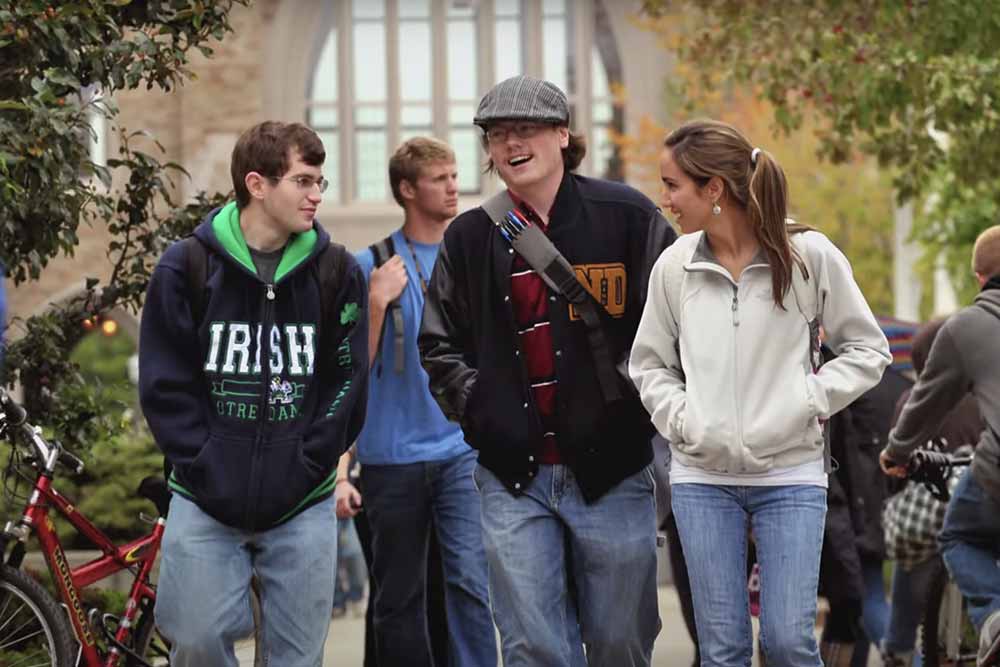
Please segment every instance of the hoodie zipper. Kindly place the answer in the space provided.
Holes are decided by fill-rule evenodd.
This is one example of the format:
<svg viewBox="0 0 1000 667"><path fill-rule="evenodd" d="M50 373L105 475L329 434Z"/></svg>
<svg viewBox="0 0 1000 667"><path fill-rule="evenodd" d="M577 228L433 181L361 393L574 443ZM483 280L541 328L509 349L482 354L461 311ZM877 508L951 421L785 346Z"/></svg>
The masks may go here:
<svg viewBox="0 0 1000 667"><path fill-rule="evenodd" d="M266 283L265 288L265 296L261 321L261 341L259 351L261 355L262 390L260 396L258 406L259 421L253 447L251 453L251 463L248 488L247 511L244 522L250 531L256 530L256 514L260 483L257 472L261 449L268 418L267 412L271 374L270 367L270 348L274 303L276 295L274 283Z"/></svg>
<svg viewBox="0 0 1000 667"><path fill-rule="evenodd" d="M733 344L733 386L734 408L736 415L736 420L737 436L740 447L740 467L742 471L745 467L743 461L743 456L744 440L742 426L742 414L739 397L739 351L738 338L739 316L739 286L737 282L732 285L733 291L732 310L733 330L732 334Z"/></svg>

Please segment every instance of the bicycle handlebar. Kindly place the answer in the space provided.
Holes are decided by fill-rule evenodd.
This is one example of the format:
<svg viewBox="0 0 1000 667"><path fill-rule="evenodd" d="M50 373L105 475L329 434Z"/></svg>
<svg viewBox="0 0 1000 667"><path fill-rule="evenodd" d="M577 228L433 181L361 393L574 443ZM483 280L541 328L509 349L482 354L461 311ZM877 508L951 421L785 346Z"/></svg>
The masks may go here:
<svg viewBox="0 0 1000 667"><path fill-rule="evenodd" d="M958 456L930 450L917 450L911 456L906 466L909 479L924 484L934 498L945 503L949 501L950 495L947 484L952 468L970 465L973 459L972 455Z"/></svg>
<svg viewBox="0 0 1000 667"><path fill-rule="evenodd" d="M62 464L77 475L82 473L85 467L82 460L67 450L57 441L47 441L41 435L41 429L28 423L26 410L12 399L3 387L0 387L0 428L0 434L12 427L20 430L22 434L33 446L47 471L51 472L57 463Z"/></svg>

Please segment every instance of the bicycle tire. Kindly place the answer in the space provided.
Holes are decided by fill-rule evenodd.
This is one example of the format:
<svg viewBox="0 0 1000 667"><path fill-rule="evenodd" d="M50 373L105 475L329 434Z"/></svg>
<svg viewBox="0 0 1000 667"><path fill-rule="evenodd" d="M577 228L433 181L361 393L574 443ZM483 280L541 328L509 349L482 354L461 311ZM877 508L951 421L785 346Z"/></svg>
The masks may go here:
<svg viewBox="0 0 1000 667"><path fill-rule="evenodd" d="M49 661L34 664L48 664L54 667L70 667L75 664L77 645L70 622L64 610L40 583L23 571L2 564L0 568L0 650L0 667L22 664L29 656Z"/></svg>
<svg viewBox="0 0 1000 667"><path fill-rule="evenodd" d="M974 667L976 663L977 646L975 642L975 631L965 612L965 602L962 606L959 653L957 657L947 655L947 648L944 643L944 639L951 630L948 626L949 621L945 616L946 593L951 580L946 569L942 569L934 579L929 590L926 609L923 621L921 635L921 647L924 667Z"/></svg>
<svg viewBox="0 0 1000 667"><path fill-rule="evenodd" d="M155 614L150 601L148 610L142 613L137 622L130 648L151 664L158 665L169 665L169 653L170 643L160 635L155 626ZM139 667L139 663L129 656L125 662L126 667Z"/></svg>
<svg viewBox="0 0 1000 667"><path fill-rule="evenodd" d="M150 663L157 665L169 665L169 641L162 637L156 629L155 624L155 613L151 602L148 610L141 614L137 622L131 648ZM255 583L251 588L250 599L254 628L254 654L253 667L265 667L266 663L262 648L261 619L261 607L258 588ZM127 658L125 667L141 667L133 658ZM156 660L159 657L163 662Z"/></svg>

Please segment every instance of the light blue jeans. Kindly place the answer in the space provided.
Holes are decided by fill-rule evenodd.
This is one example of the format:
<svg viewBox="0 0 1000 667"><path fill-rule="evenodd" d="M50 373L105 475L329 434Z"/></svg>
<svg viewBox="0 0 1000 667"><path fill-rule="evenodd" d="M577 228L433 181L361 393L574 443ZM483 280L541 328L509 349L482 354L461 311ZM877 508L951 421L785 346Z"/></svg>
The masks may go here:
<svg viewBox="0 0 1000 667"><path fill-rule="evenodd" d="M490 596L505 667L649 667L654 641L660 629L656 583L656 518L653 474L649 466L622 481L594 503L586 504L570 469L564 465L541 465L534 480L522 496L514 497L491 471L477 465L474 476L482 499L483 536L489 567Z"/></svg>
<svg viewBox="0 0 1000 667"><path fill-rule="evenodd" d="M167 527L164 534L155 613L160 632L172 642L170 661L174 667L238 667L232 644L254 632L248 591L252 573L260 579L263 622L262 638L268 664L292 667L320 667L328 629L334 593L337 535L333 498L326 499L279 526L263 532L248 532L221 524L184 497L174 494L171 500Z"/></svg>
<svg viewBox="0 0 1000 667"><path fill-rule="evenodd" d="M768 664L784 667L822 667L814 634L820 559L826 510L826 488L804 485L763 487L672 484L672 506L686 559L693 598L702 667L751 667L753 645L746 572L749 530L752 526L761 578L760 643Z"/></svg>
<svg viewBox="0 0 1000 667"><path fill-rule="evenodd" d="M985 491L969 468L962 476L947 507L943 527L939 537L942 556L949 571L966 600L969 618L979 630L990 614L1000 610L1000 502Z"/></svg>

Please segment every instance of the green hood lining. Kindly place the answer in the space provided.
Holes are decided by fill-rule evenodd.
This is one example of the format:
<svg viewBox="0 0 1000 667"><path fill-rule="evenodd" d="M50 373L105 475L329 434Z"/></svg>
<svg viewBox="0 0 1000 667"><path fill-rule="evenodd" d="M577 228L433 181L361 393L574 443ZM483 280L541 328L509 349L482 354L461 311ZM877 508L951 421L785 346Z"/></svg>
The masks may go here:
<svg viewBox="0 0 1000 667"><path fill-rule="evenodd" d="M239 211L236 202L230 202L215 215L212 221L212 229L221 246L236 261L253 274L258 275L241 229ZM286 247L275 273L274 283L279 282L294 269L310 257L319 236L314 228L306 232L293 235Z"/></svg>

